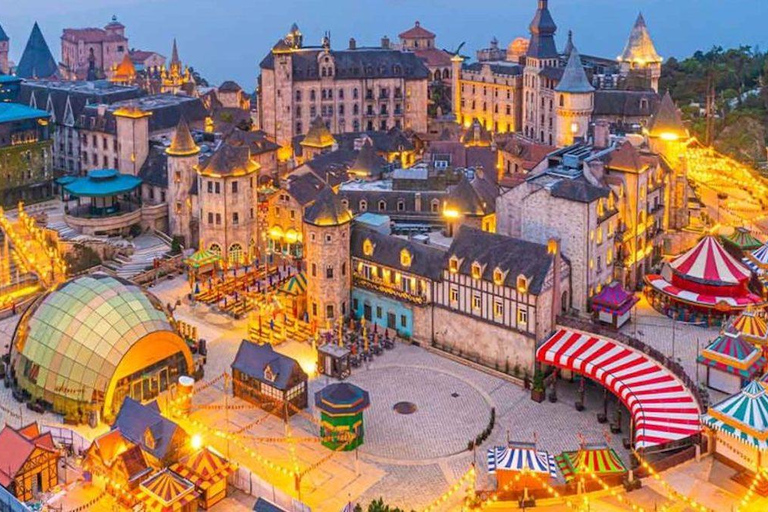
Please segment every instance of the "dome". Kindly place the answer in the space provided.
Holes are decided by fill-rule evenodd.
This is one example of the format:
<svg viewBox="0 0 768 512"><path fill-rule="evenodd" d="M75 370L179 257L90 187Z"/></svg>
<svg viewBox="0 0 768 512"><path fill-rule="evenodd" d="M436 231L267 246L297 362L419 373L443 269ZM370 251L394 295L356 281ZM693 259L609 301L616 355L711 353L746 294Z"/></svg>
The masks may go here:
<svg viewBox="0 0 768 512"><path fill-rule="evenodd" d="M519 37L510 42L507 48L507 60L512 61L518 61L520 57L526 55L528 48L529 44L529 40L523 37Z"/></svg>
<svg viewBox="0 0 768 512"><path fill-rule="evenodd" d="M135 389L131 387L138 379L147 377L147 371L166 371L164 382L156 381L158 390L162 390L179 371L186 373L193 369L191 351L172 326L170 318L157 300L133 283L103 274L94 274L73 279L42 296L25 312L15 334L12 358L16 384L34 400L43 400L57 412L65 415L92 409L91 405L104 405L103 413L107 416L116 412L126 395L142 394L141 386ZM166 363L170 359L177 362L172 370ZM148 382L147 387L151 392L153 384Z"/></svg>

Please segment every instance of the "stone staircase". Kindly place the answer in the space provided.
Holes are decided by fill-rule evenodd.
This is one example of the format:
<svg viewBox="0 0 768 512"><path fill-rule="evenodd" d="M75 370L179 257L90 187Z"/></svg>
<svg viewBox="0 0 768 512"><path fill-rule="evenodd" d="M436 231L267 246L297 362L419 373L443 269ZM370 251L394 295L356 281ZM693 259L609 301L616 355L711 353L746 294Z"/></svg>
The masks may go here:
<svg viewBox="0 0 768 512"><path fill-rule="evenodd" d="M170 245L167 241L156 234L151 232L140 235L133 240L134 252L129 256L118 255L115 259L104 263L107 268L114 270L117 275L122 278L129 279L139 274L152 267L155 259L163 259L170 250Z"/></svg>

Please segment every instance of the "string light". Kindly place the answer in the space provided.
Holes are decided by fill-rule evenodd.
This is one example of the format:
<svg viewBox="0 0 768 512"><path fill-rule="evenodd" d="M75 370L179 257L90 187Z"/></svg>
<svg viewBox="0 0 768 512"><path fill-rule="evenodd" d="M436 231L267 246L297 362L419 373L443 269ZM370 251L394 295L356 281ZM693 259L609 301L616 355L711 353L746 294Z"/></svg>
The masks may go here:
<svg viewBox="0 0 768 512"><path fill-rule="evenodd" d="M649 463L643 459L637 451L633 449L633 453L643 468L647 470L649 474L654 480L659 482L666 491L673 496L684 503L695 511L700 511L705 512L711 510L707 507L699 503L695 500L677 491L668 483L661 478L661 477Z"/></svg>
<svg viewBox="0 0 768 512"><path fill-rule="evenodd" d="M739 512L741 508L746 506L752 499L752 497L757 486L760 481L767 478L765 469L760 469L755 475L746 493L737 506L734 512Z"/></svg>
<svg viewBox="0 0 768 512"><path fill-rule="evenodd" d="M471 483L473 487L476 475L476 471L474 465L471 466L469 470L462 475L446 492L436 499L429 505L423 509L423 512L431 512L435 510L442 510L445 503L448 499L461 489L464 484Z"/></svg>

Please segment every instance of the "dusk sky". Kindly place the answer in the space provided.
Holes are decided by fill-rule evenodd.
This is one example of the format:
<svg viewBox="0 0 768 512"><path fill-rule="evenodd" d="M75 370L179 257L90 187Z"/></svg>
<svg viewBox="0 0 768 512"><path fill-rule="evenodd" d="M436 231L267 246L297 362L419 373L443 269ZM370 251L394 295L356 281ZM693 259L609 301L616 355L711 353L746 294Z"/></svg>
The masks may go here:
<svg viewBox="0 0 768 512"><path fill-rule="evenodd" d="M60 52L60 34L64 27L104 26L114 13L124 25L132 47L157 51L168 57L173 37L177 37L182 60L197 69L214 84L233 78L249 91L254 88L259 62L276 40L286 33L292 22L297 22L305 35L305 44L317 44L325 30L331 30L333 47L345 48L350 37L355 37L360 45L376 45L385 34L395 41L398 33L420 20L423 26L437 33L439 46L451 49L466 40L463 53L473 55L476 49L486 46L493 35L504 45L516 37L527 34L527 26L536 8L536 0L486 0L480 3L461 0L272 0L3 0L0 10L0 23L12 39L11 58L17 62L35 19L39 22L54 55L58 60ZM550 0L550 9L558 25L558 44L562 48L569 28L574 31L575 43L582 53L611 57L619 54L638 11L643 11L659 52L663 57L687 55L698 49L707 49L716 44L729 47L741 44L768 46L768 35L762 22L768 19L768 0Z"/></svg>

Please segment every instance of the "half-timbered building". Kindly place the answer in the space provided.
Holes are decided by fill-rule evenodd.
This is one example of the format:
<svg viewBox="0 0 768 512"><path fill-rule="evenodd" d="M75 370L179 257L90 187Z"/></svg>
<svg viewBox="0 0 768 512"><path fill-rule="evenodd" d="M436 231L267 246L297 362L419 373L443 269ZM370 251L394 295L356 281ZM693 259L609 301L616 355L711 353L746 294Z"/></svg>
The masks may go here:
<svg viewBox="0 0 768 512"><path fill-rule="evenodd" d="M53 438L50 433L41 433L37 423L32 423L17 430L7 425L0 432L0 480L0 484L7 489L21 501L31 501L40 493L49 491L58 484L58 462L60 455L54 444Z"/></svg>

